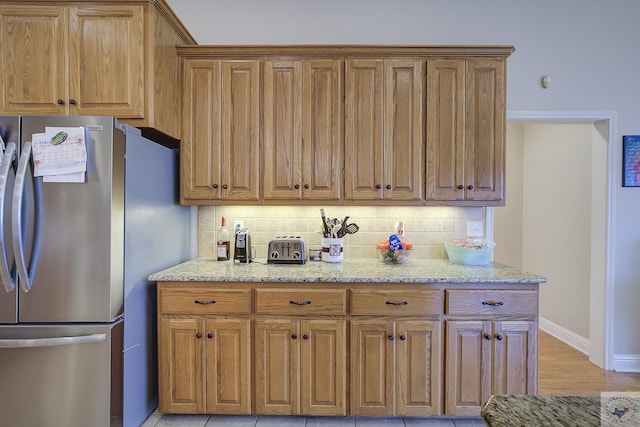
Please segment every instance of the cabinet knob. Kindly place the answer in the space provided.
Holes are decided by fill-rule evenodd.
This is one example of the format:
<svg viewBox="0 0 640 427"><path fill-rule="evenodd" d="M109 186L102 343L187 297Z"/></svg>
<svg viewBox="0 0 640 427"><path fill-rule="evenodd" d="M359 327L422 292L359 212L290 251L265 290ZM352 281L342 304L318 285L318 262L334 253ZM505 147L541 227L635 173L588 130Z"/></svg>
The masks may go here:
<svg viewBox="0 0 640 427"><path fill-rule="evenodd" d="M381 184L377 184L376 187L376 189L381 189L382 187L382 185Z"/></svg>
<svg viewBox="0 0 640 427"><path fill-rule="evenodd" d="M76 100L72 98L72 99L69 100L69 104L74 105L76 105Z"/></svg>
<svg viewBox="0 0 640 427"><path fill-rule="evenodd" d="M218 184L216 183L214 183L212 187L215 189L219 188L218 187Z"/></svg>
<svg viewBox="0 0 640 427"><path fill-rule="evenodd" d="M228 185L227 184L223 184L222 187L222 188L226 190L227 188L228 190Z"/></svg>
<svg viewBox="0 0 640 427"><path fill-rule="evenodd" d="M195 300L194 303L200 305L206 305L215 304L216 302L216 300L211 300L205 301Z"/></svg>
<svg viewBox="0 0 640 427"><path fill-rule="evenodd" d="M393 341L395 338L395 336L393 335L389 335L388 338L389 340Z"/></svg>
<svg viewBox="0 0 640 427"><path fill-rule="evenodd" d="M389 184L387 184L386 187L386 189L391 190L392 186Z"/></svg>
<svg viewBox="0 0 640 427"><path fill-rule="evenodd" d="M200 339L202 336L202 334L198 332L198 333L195 334L196 338Z"/></svg>
<svg viewBox="0 0 640 427"><path fill-rule="evenodd" d="M464 186L462 185L458 185L457 189L458 188L460 190L464 189Z"/></svg>
<svg viewBox="0 0 640 427"><path fill-rule="evenodd" d="M497 336L496 334L496 338L499 342L500 341L503 339L503 336L499 334Z"/></svg>
<svg viewBox="0 0 640 427"><path fill-rule="evenodd" d="M299 189L300 187L300 185L299 184L295 184L294 187L294 189Z"/></svg>
<svg viewBox="0 0 640 427"><path fill-rule="evenodd" d="M214 334L212 333L208 333L207 336L207 338L211 339L212 337L213 339Z"/></svg>
<svg viewBox="0 0 640 427"><path fill-rule="evenodd" d="M404 335L402 335L398 338L401 338L399 339L403 341L406 340L406 336Z"/></svg>
<svg viewBox="0 0 640 427"><path fill-rule="evenodd" d="M309 184L305 184L304 187L305 189L309 189L310 187L310 185Z"/></svg>
<svg viewBox="0 0 640 427"><path fill-rule="evenodd" d="M296 333L293 333L291 336L292 339L296 340L298 337Z"/></svg>
<svg viewBox="0 0 640 427"><path fill-rule="evenodd" d="M473 185L469 185L467 188L470 190L473 190L474 188L474 186Z"/></svg>
<svg viewBox="0 0 640 427"><path fill-rule="evenodd" d="M310 305L311 303L311 301L307 300L306 301L302 301L290 300L290 304L295 305Z"/></svg>
<svg viewBox="0 0 640 427"><path fill-rule="evenodd" d="M491 338L492 338L490 334L484 334L484 338L487 340L491 340Z"/></svg>
<svg viewBox="0 0 640 427"><path fill-rule="evenodd" d="M309 335L305 334L304 333L303 338L304 340L308 340L309 339Z"/></svg>
<svg viewBox="0 0 640 427"><path fill-rule="evenodd" d="M406 301L396 302L390 301L386 301L386 304L389 305L400 306L404 306L408 305L408 302Z"/></svg>
<svg viewBox="0 0 640 427"><path fill-rule="evenodd" d="M62 99L57 99L57 104L62 105L66 104L64 103L66 102Z"/></svg>

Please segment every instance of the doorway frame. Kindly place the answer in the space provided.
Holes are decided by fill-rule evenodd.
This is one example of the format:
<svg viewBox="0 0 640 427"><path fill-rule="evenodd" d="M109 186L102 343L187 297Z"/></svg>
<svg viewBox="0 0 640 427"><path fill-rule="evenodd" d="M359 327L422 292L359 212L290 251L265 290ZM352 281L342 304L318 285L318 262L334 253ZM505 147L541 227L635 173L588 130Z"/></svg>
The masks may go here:
<svg viewBox="0 0 640 427"><path fill-rule="evenodd" d="M614 212L617 178L621 173L617 160L620 155L616 137L617 123L617 113L612 111L507 111L507 122L525 122L535 124L591 124L595 126L604 122L607 126L607 151L606 174L607 178L606 189L606 206L604 280L603 284L591 277L590 284L589 351L588 355L591 362L606 370L612 370L614 342L614 295L613 286L615 277L614 264L615 256L614 252L615 220ZM493 208L488 208L486 213L487 217L487 235L492 238L494 230ZM602 295L604 299L603 304L594 304L594 295ZM592 242L591 251L593 257L594 246ZM604 325L598 329L593 325Z"/></svg>

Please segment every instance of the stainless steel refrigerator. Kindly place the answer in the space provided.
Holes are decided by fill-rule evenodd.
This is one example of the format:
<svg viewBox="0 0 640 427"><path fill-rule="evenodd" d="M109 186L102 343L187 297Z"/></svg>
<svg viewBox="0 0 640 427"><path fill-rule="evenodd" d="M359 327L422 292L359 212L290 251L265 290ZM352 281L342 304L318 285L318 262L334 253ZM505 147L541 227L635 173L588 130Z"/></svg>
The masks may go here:
<svg viewBox="0 0 640 427"><path fill-rule="evenodd" d="M119 124L113 117L45 116L0 117L0 135L6 141L0 171L0 230L2 282L0 289L0 424L13 427L48 426L138 426L157 405L157 360L155 286L147 280L149 274L194 256L197 215L192 208L178 205L178 152L144 137L140 129ZM33 134L43 132L46 127L86 127L87 172L83 183L46 182L42 177L33 178L33 162L27 144Z"/></svg>

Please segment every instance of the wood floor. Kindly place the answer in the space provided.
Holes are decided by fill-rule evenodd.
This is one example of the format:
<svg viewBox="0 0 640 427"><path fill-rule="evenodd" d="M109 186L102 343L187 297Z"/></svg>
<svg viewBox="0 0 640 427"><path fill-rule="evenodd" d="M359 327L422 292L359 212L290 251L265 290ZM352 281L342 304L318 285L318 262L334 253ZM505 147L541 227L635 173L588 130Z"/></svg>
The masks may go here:
<svg viewBox="0 0 640 427"><path fill-rule="evenodd" d="M602 370L590 362L587 356L570 346L544 332L539 331L539 370L538 395L584 395L599 396L601 392L610 391L622 392L631 391L640 392L640 373L622 373Z"/></svg>
<svg viewBox="0 0 640 427"><path fill-rule="evenodd" d="M587 356L548 334L539 331L539 372L538 395L585 395L598 396L605 391L640 391L640 373L620 373L602 370L590 362ZM142 427L288 427L321 426L346 427L428 427L480 427L485 425L479 417L465 419L453 418L406 418L372 419L348 417L272 417L242 416L234 417L199 415L171 415L154 413L143 423Z"/></svg>

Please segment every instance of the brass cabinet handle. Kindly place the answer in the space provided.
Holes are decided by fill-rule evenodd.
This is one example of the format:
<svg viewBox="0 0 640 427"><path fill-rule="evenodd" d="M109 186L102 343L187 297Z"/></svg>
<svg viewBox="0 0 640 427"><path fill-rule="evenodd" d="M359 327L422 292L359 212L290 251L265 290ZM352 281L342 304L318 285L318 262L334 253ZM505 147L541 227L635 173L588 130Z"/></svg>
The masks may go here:
<svg viewBox="0 0 640 427"><path fill-rule="evenodd" d="M386 301L386 303L387 305L402 306L408 305L408 303L407 301L395 302L390 301Z"/></svg>
<svg viewBox="0 0 640 427"><path fill-rule="evenodd" d="M195 304L206 305L215 304L216 302L216 300L211 300L205 301L195 300L194 302Z"/></svg>
<svg viewBox="0 0 640 427"><path fill-rule="evenodd" d="M504 302L502 301L494 301L490 300L488 301L484 301L483 300L482 305L496 306L500 306L504 305Z"/></svg>
<svg viewBox="0 0 640 427"><path fill-rule="evenodd" d="M308 300L306 301L300 301L290 300L290 304L297 305L310 305L311 303L312 302Z"/></svg>

